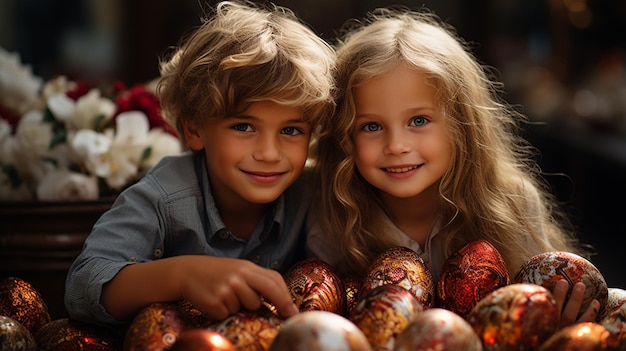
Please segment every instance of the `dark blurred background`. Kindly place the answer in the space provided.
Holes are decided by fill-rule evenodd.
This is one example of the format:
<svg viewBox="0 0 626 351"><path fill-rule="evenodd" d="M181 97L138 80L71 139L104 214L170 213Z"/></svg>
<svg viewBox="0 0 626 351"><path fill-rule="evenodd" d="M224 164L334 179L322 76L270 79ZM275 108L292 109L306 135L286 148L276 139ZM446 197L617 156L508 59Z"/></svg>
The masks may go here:
<svg viewBox="0 0 626 351"><path fill-rule="evenodd" d="M553 189L571 216L583 242L593 245L599 253L591 258L606 278L609 287L626 288L626 276L622 270L625 265L620 259L626 244L626 44L626 0L482 0L380 1L345 0L276 0L275 4L290 7L324 38L332 42L338 29L346 19L359 16L376 7L398 4L415 8L425 6L456 27L460 35L471 44L474 53L482 62L495 68L504 84L505 98L511 103L522 107L533 123L527 129L527 136L541 152L538 159ZM158 58L184 34L198 25L205 8L215 1L187 0L63 0L0 0L0 47L19 54L23 63L31 64L34 74L47 80L57 75L90 81L121 80L129 85L158 77Z"/></svg>

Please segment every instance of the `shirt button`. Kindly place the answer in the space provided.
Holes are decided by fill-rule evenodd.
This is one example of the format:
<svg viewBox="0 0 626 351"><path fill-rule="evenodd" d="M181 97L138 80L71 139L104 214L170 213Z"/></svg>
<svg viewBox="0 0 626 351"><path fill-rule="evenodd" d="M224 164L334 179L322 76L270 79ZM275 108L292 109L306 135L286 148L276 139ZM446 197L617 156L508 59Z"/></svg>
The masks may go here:
<svg viewBox="0 0 626 351"><path fill-rule="evenodd" d="M229 231L227 230L221 230L219 233L219 237L222 239L227 239L229 236Z"/></svg>
<svg viewBox="0 0 626 351"><path fill-rule="evenodd" d="M259 263L261 258L259 257L261 256L254 256L252 260L253 262L258 264Z"/></svg>
<svg viewBox="0 0 626 351"><path fill-rule="evenodd" d="M271 267L274 269L278 269L280 264L278 261L274 261L271 263Z"/></svg>
<svg viewBox="0 0 626 351"><path fill-rule="evenodd" d="M136 262L136 257L129 257L129 262Z"/></svg>
<svg viewBox="0 0 626 351"><path fill-rule="evenodd" d="M155 249L154 253L153 253L155 257L161 257L162 255L162 250L160 249Z"/></svg>

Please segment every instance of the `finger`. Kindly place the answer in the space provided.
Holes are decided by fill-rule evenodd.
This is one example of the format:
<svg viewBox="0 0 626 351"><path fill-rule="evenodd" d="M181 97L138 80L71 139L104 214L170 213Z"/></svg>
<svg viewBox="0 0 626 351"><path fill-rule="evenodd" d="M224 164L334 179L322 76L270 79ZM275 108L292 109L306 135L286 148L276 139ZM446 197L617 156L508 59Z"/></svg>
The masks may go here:
<svg viewBox="0 0 626 351"><path fill-rule="evenodd" d="M577 323L586 322L595 322L596 319L600 308L600 304L599 301L594 299L590 304L586 311L581 315L577 321Z"/></svg>
<svg viewBox="0 0 626 351"><path fill-rule="evenodd" d="M563 310L563 307L566 299L569 288L569 284L566 280L562 279L558 281L557 281L553 289L552 293L554 298L555 298L557 305L557 309L560 314Z"/></svg>
<svg viewBox="0 0 626 351"><path fill-rule="evenodd" d="M573 287L570 295L565 307L562 312L561 321L561 327L567 326L575 323L581 308L584 296L585 286L583 282L577 282Z"/></svg>
<svg viewBox="0 0 626 351"><path fill-rule="evenodd" d="M278 272L264 268L266 274L252 276L250 281L252 288L256 290L261 295L273 305L275 306L278 313L282 318L287 318L299 312L293 301L290 293L282 276Z"/></svg>

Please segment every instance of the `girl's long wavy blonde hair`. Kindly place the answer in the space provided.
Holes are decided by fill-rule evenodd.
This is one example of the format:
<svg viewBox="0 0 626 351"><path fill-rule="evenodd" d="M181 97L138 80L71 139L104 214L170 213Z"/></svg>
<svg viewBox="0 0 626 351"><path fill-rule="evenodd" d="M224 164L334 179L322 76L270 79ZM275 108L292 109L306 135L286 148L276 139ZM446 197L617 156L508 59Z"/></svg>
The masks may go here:
<svg viewBox="0 0 626 351"><path fill-rule="evenodd" d="M319 224L322 230L337 234L343 261L354 275L363 274L373 258L389 247L397 245L385 233L389 230L383 221L384 211L375 190L358 172L355 165L353 143L350 137L355 119L354 88L402 62L425 74L436 89L438 101L443 110L453 149L451 166L440 181L439 190L442 200L441 214L443 229L451 234L445 243L446 257L469 240L480 238L488 240L499 250L506 262L510 273L514 274L525 260L538 253L530 249L528 243L533 241L542 251L561 250L582 253L572 232L565 230L566 216L556 208L556 201L540 174L540 170L534 159L534 150L520 135L520 122L525 118L498 96L501 86L475 58L464 41L434 14L427 11L410 11L404 7L373 10L362 22L350 22L344 29L348 32L337 45L337 113L322 126L323 133L318 142L319 156L316 169L319 186L316 201ZM534 187L538 193L541 218L527 218L529 186ZM538 226L547 234L549 241L540 240Z"/></svg>

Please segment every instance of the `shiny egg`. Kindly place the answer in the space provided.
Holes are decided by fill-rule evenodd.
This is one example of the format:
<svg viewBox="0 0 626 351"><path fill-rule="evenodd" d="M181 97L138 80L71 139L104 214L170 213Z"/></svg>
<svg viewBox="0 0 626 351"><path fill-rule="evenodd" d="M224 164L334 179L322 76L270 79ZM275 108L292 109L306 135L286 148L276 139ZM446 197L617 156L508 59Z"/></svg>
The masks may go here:
<svg viewBox="0 0 626 351"><path fill-rule="evenodd" d="M406 289L396 285L388 284L376 288L360 298L357 304L349 316L349 320L352 322L363 332L373 349L378 350L392 350L397 336L425 309L414 295Z"/></svg>
<svg viewBox="0 0 626 351"><path fill-rule="evenodd" d="M0 351L34 351L38 350L34 337L30 331L19 322L7 316L0 316Z"/></svg>
<svg viewBox="0 0 626 351"><path fill-rule="evenodd" d="M66 351L79 350L108 351L121 350L122 346L123 338L122 334L114 330L92 324L85 323L67 318L60 318L52 321L41 328L35 335L35 339L40 351Z"/></svg>
<svg viewBox="0 0 626 351"><path fill-rule="evenodd" d="M412 292L421 304L426 308L434 307L435 299L435 290L434 281L431 273L421 257L414 251L405 247L394 247L389 249L377 256L368 269L367 275L362 282L359 292L359 297L365 295L377 287L388 284L392 284L400 286Z"/></svg>
<svg viewBox="0 0 626 351"><path fill-rule="evenodd" d="M626 303L626 290L619 288L608 288L608 293L607 302L604 311L602 315L598 315L598 320L601 321L608 317L609 315L618 310Z"/></svg>
<svg viewBox="0 0 626 351"><path fill-rule="evenodd" d="M286 320L276 337L269 350L276 351L373 351L366 337L360 329L349 320L341 315L326 311L306 311L293 316Z"/></svg>
<svg viewBox="0 0 626 351"><path fill-rule="evenodd" d="M170 349L172 351L237 351L234 345L223 335L214 331L206 329L194 328L182 332L179 336L177 340Z"/></svg>
<svg viewBox="0 0 626 351"><path fill-rule="evenodd" d="M447 258L442 267L439 279L437 283L437 307L445 308L463 317L467 315L478 301L496 289L510 284L510 280L506 265L501 255L493 245L483 240L476 240L468 243Z"/></svg>
<svg viewBox="0 0 626 351"><path fill-rule="evenodd" d="M478 335L486 350L534 350L557 330L559 324L560 314L556 301L551 292L541 286L533 284L511 284L495 290L479 301L470 312L466 318Z"/></svg>
<svg viewBox="0 0 626 351"><path fill-rule="evenodd" d="M345 289L342 281L337 275L329 264L321 260L312 258L299 261L294 265L285 273L284 278L295 304L301 312L313 310L319 310L342 314L345 313L346 303Z"/></svg>
<svg viewBox="0 0 626 351"><path fill-rule="evenodd" d="M264 351L268 350L281 327L283 323L282 319L278 317L270 310L267 307L263 306L255 311L251 311L243 310L230 316L223 320L215 322L209 325L208 329L219 333L225 336L239 351Z"/></svg>
<svg viewBox="0 0 626 351"><path fill-rule="evenodd" d="M542 253L534 256L522 264L513 281L517 283L530 283L540 285L552 292L558 280L565 279L569 284L569 289L565 304L574 286L577 282L583 282L586 287L578 318L584 313L594 298L601 303L598 315L603 317L608 298L608 288L605 279L597 268L588 260L574 253L559 251Z"/></svg>
<svg viewBox="0 0 626 351"><path fill-rule="evenodd" d="M17 321L29 330L33 335L37 332L39 328L51 321L51 317L49 313L48 308L40 293L29 283L21 278L13 277L8 277L0 281L0 315L9 317Z"/></svg>
<svg viewBox="0 0 626 351"><path fill-rule="evenodd" d="M179 307L177 303L154 303L145 307L138 312L132 320L124 338L123 347L124 351L155 350L167 350L175 343L180 334L184 331L193 327L193 323L183 311Z"/></svg>
<svg viewBox="0 0 626 351"><path fill-rule="evenodd" d="M619 346L620 341L602 325L592 322L581 322L562 328L543 343L539 349L541 351L556 351L567 350L590 351L617 350L623 350Z"/></svg>
<svg viewBox="0 0 626 351"><path fill-rule="evenodd" d="M451 311L440 308L431 308L419 314L405 329L396 339L395 345L392 351L415 351L448 350L482 351L483 347L480 339L472 327L467 321L457 314Z"/></svg>

